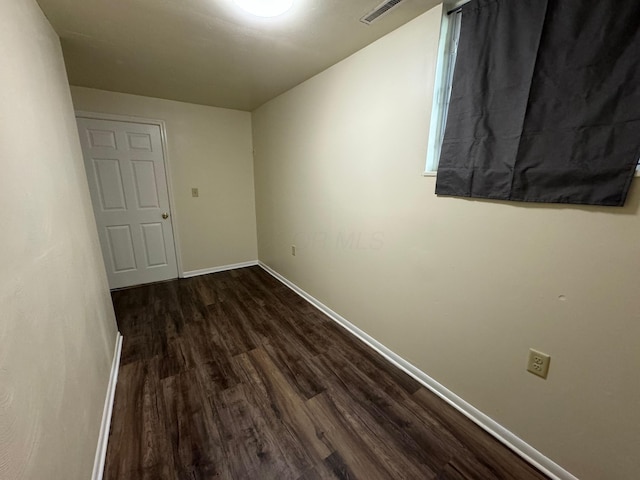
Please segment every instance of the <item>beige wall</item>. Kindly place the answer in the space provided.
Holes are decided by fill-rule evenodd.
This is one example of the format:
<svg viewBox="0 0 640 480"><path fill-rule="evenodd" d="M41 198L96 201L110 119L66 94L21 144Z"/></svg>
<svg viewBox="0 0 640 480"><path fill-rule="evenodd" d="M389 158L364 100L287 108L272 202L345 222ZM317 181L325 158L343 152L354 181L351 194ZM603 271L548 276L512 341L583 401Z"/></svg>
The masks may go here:
<svg viewBox="0 0 640 480"><path fill-rule="evenodd" d="M165 120L172 183L177 210L177 225L183 268L186 272L255 260L257 256L251 129L251 114L246 112L71 86L74 106L78 110ZM191 197L191 187L199 187L199 198Z"/></svg>
<svg viewBox="0 0 640 480"><path fill-rule="evenodd" d="M420 176L424 168L440 15L439 6L328 70L264 105L253 114L257 216L260 259L581 479L636 479L640 468L640 383L637 368L640 363L640 192L637 178L625 208L574 207L438 198L434 195L435 179ZM552 355L550 375L546 381L524 371L528 347L537 348ZM297 256L290 256L291 244L297 245Z"/></svg>
<svg viewBox="0 0 640 480"><path fill-rule="evenodd" d="M94 222L68 85L58 38L33 0L3 0L0 4L0 174L0 303L0 479L48 479L87 480L91 475L117 332Z"/></svg>

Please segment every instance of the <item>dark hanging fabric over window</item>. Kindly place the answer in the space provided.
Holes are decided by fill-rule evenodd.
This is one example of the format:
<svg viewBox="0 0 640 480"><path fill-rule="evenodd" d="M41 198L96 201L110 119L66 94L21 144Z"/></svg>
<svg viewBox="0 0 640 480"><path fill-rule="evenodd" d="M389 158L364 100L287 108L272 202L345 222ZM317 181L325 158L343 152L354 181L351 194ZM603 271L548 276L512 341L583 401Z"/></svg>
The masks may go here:
<svg viewBox="0 0 640 480"><path fill-rule="evenodd" d="M589 204L623 206L640 154L640 0L634 0L473 0L462 8L462 23L450 103L437 177L436 194L444 195L538 202Z"/></svg>

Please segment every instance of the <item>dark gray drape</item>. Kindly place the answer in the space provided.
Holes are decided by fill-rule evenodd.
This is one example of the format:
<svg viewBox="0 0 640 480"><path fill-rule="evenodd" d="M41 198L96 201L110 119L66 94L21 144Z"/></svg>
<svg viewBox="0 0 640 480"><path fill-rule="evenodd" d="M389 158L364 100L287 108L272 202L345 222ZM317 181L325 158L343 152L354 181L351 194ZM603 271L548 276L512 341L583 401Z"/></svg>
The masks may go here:
<svg viewBox="0 0 640 480"><path fill-rule="evenodd" d="M623 205L640 155L640 0L473 0L463 7L460 37L447 122L438 169L436 194L444 195L541 202L611 205Z"/></svg>

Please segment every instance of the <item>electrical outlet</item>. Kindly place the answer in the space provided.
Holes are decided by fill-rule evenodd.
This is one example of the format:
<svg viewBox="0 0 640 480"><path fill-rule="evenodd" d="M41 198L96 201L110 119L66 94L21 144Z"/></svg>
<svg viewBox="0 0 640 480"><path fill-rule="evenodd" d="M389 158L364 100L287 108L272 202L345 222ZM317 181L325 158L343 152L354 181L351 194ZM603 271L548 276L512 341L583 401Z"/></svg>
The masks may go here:
<svg viewBox="0 0 640 480"><path fill-rule="evenodd" d="M291 254L292 256L296 256L296 247L297 246L293 245L291 247Z"/></svg>
<svg viewBox="0 0 640 480"><path fill-rule="evenodd" d="M530 372L536 375L546 379L547 378L550 362L550 356L546 354L530 348L527 369Z"/></svg>
<svg viewBox="0 0 640 480"><path fill-rule="evenodd" d="M194 188L190 189L192 190L192 197L199 197L199 193L198 188Z"/></svg>

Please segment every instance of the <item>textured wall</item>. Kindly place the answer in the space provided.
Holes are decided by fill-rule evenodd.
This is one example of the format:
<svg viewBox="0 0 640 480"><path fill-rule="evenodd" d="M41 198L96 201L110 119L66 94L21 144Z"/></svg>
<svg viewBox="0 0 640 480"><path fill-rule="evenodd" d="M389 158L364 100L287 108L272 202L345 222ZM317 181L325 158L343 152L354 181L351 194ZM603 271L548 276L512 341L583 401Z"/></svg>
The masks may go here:
<svg viewBox="0 0 640 480"><path fill-rule="evenodd" d="M0 479L46 479L87 480L91 474L116 338L116 327L87 186L69 90L58 39L34 0L1 0L0 5L0 224L0 460Z"/></svg>
<svg viewBox="0 0 640 480"><path fill-rule="evenodd" d="M640 466L640 383L637 368L640 363L640 213L640 179L636 179L625 208L574 207L438 198L433 194L435 179L420 176L424 168L440 17L439 6L342 62L259 108L253 115L257 215L260 259L580 478L605 480L638 478ZM546 381L524 371L529 346L552 355L550 375ZM297 256L290 256L290 244L297 244Z"/></svg>
<svg viewBox="0 0 640 480"><path fill-rule="evenodd" d="M78 87L71 87L74 105L77 110L151 118L165 121L173 187L177 210L177 224L184 271L190 271L256 260L257 252L251 129L251 114L246 112ZM198 187L200 196L196 199L191 196L191 187Z"/></svg>

